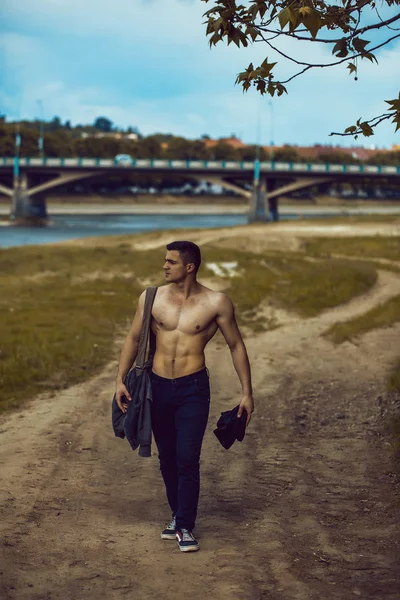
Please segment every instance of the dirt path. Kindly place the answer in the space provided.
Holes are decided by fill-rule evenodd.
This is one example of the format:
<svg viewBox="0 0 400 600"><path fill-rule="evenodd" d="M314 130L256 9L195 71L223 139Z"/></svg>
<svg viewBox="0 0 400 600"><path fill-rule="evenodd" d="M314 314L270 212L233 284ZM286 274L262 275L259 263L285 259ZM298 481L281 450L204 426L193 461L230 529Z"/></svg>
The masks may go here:
<svg viewBox="0 0 400 600"><path fill-rule="evenodd" d="M281 328L246 339L253 368L257 410L244 442L224 451L211 432L220 412L233 406L238 400L238 388L228 350L217 336L206 352L212 378L212 410L202 458L202 491L197 531L202 551L189 555L180 554L174 542L161 541L158 532L169 516L156 458L142 459L132 452L126 442L113 438L109 415L116 363L111 363L98 378L59 393L55 398L35 400L25 409L4 420L0 426L0 458L1 472L0 519L3 536L0 595L6 600L117 600L128 597L134 600L174 600L187 594L191 599L244 600L334 600L398 598L400 584L396 495L400 485L391 470L390 452L374 441L384 381L400 334L400 326L369 333L356 344L346 343L337 348L319 336L328 325L363 312L399 292L400 284L395 274L381 271L377 286L363 297L310 320L287 318Z"/></svg>

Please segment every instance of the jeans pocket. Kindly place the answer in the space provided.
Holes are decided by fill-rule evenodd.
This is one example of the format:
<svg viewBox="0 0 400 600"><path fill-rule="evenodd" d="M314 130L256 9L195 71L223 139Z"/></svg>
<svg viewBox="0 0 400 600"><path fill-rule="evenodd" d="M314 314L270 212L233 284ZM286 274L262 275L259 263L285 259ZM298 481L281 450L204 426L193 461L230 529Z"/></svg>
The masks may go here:
<svg viewBox="0 0 400 600"><path fill-rule="evenodd" d="M196 378L194 383L195 383L196 390L200 397L205 399L210 400L210 386L208 376L206 377L202 376L204 377Z"/></svg>

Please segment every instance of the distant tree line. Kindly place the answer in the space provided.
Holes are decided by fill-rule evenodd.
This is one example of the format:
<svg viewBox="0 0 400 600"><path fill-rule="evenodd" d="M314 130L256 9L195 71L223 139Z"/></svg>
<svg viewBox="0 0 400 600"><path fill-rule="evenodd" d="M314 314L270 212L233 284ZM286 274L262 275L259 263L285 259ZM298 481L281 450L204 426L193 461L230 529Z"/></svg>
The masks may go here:
<svg viewBox="0 0 400 600"><path fill-rule="evenodd" d="M111 158L119 154L128 154L134 158L150 158L220 160L255 160L257 148L254 144L236 148L222 140L212 146L208 145L209 136L205 135L199 140L191 140L169 134L157 133L146 137L141 135L137 127L130 127L124 130L116 128L111 120L105 117L98 117L92 125L80 125L72 126L68 120L63 123L57 115L50 121L44 122L42 126L44 133L44 154L48 157L88 157ZM38 139L40 134L41 121L37 120L31 121L7 122L5 116L0 116L0 156L12 157L15 153L15 138L17 127L21 138L20 157L39 157ZM340 149L328 148L320 153L318 158L300 155L296 146L287 145L272 150L275 161L294 161L331 162L343 164L351 164L361 162ZM400 164L400 150L378 152L368 162L383 164ZM261 160L270 160L272 151L262 147L258 151ZM128 134L136 134L137 139L127 139Z"/></svg>
<svg viewBox="0 0 400 600"><path fill-rule="evenodd" d="M38 120L30 121L8 122L4 116L0 116L0 156L12 158L15 154L15 137L18 130L21 142L19 153L21 157L36 157L40 155L38 141L41 129L44 133L44 157L78 157L113 158L119 154L127 154L134 158L158 158L172 159L253 161L258 154L260 160L290 161L350 164L359 163L358 159L339 149L325 149L319 153L319 158L301 156L296 147L288 145L272 149L258 148L254 145L235 147L222 140L211 146L207 143L210 138L206 135L194 141L170 134L157 133L147 136L141 135L137 127L118 129L108 117L98 117L92 125L72 125L68 120L63 123L57 115L50 121L42 123ZM121 191L129 188L148 189L152 187L158 191L166 191L188 185L195 189L198 185L197 181L175 176L158 176L141 174L121 173L114 177L98 178L77 185L89 191ZM400 163L400 151L385 151L374 155L368 162L388 165ZM78 187L73 184L66 192L74 192Z"/></svg>

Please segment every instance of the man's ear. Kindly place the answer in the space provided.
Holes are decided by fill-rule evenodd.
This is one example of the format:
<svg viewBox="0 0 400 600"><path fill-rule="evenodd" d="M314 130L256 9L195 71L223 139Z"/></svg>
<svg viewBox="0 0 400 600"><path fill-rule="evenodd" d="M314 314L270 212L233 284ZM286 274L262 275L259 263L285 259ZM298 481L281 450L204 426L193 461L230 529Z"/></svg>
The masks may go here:
<svg viewBox="0 0 400 600"><path fill-rule="evenodd" d="M188 273L192 273L194 271L195 267L194 263L189 263L186 265L187 271Z"/></svg>

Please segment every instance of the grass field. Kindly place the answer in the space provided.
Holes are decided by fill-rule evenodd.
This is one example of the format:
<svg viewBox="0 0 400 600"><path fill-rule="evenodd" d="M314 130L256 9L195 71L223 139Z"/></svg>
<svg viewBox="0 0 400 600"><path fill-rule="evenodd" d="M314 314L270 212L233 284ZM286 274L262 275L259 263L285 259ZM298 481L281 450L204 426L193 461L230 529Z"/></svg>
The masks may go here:
<svg viewBox="0 0 400 600"><path fill-rule="evenodd" d="M322 238L306 240L303 243L303 248L306 253L317 257L336 255L343 255L362 258L369 258L371 259L382 258L400 262L400 226L398 236L388 237L376 236L343 238Z"/></svg>
<svg viewBox="0 0 400 600"><path fill-rule="evenodd" d="M391 299L360 316L351 320L341 323L337 323L327 330L324 335L337 344L352 340L361 335L371 330L390 326L400 321L400 296L396 296Z"/></svg>
<svg viewBox="0 0 400 600"><path fill-rule="evenodd" d="M104 364L116 355L115 342L116 335L125 333L134 314L138 296L148 282L162 285L164 250L133 251L131 246L132 236L126 236L113 245L98 243L92 247L65 245L14 248L0 251L0 307L3 317L0 323L0 409L12 408L38 392L56 390L85 379L99 371ZM203 245L203 265L198 279L215 275L206 267L207 262L238 261L237 276L225 278L229 293L235 304L239 323L257 331L274 326L258 316L259 307L265 302L295 312L304 317L312 316L327 308L338 305L367 290L376 282L376 271L373 265L320 256L312 252L313 260L307 255L280 253L253 254ZM383 253L389 252L386 240L382 239Z"/></svg>
<svg viewBox="0 0 400 600"><path fill-rule="evenodd" d="M367 259L366 264L375 265L400 274L400 236L387 237L375 236L371 237L337 238L321 238L304 241L303 252L319 258L329 256L339 255ZM400 321L400 297L398 296L352 320L336 324L325 332L325 336L335 343L340 343L354 339L371 330L383 327L388 327ZM387 387L392 390L400 391L400 357L395 363ZM393 264L380 265L373 260L385 259L393 262Z"/></svg>
<svg viewBox="0 0 400 600"><path fill-rule="evenodd" d="M298 313L303 316L313 316L325 309L342 303L370 288L376 282L376 270L369 265L354 264L350 261L327 259L310 262L297 254L293 256L284 252L276 253L255 254L220 248L204 247L204 262L220 262L237 260L239 276L230 280L229 294L237 306L239 315L255 309L266 299L275 305Z"/></svg>

